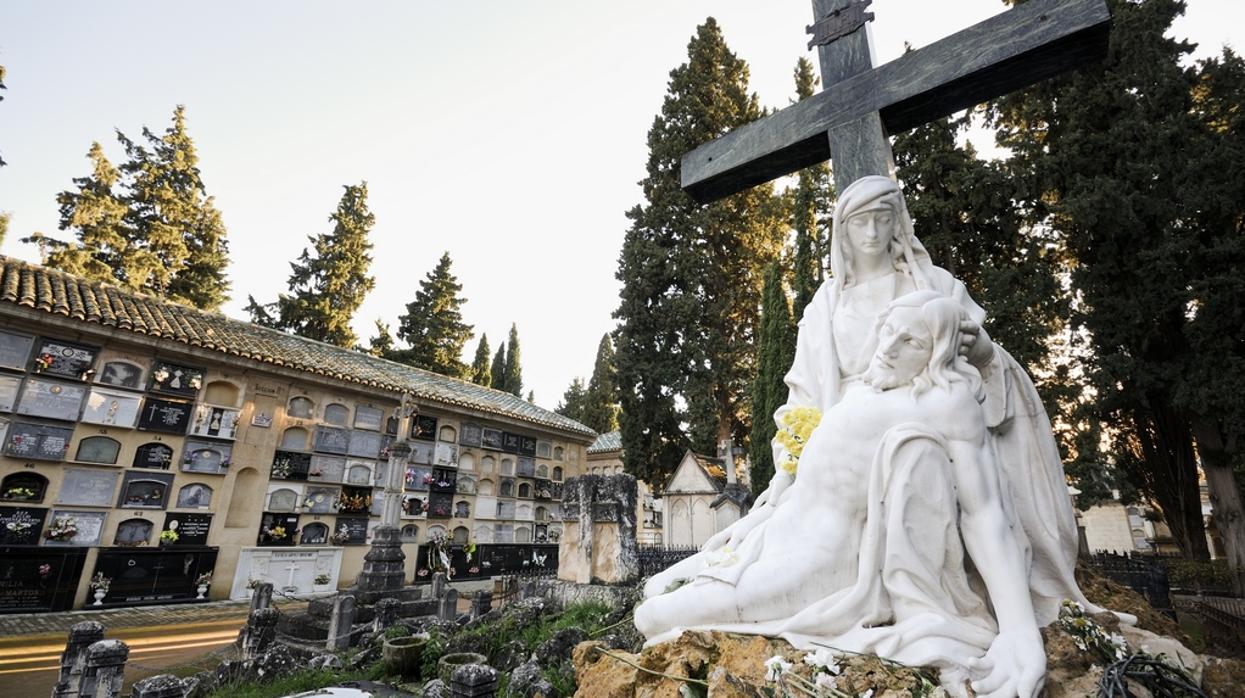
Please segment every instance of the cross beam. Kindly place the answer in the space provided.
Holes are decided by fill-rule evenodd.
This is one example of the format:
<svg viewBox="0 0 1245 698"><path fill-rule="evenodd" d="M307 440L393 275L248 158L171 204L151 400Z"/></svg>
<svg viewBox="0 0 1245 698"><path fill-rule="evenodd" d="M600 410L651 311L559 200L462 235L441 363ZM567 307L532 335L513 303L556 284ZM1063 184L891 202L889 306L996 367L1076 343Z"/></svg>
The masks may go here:
<svg viewBox="0 0 1245 698"><path fill-rule="evenodd" d="M1105 56L1110 16L1104 0L1032 0L881 66L852 75L795 104L702 145L682 157L682 188L698 202L712 201L831 158L828 132L878 112L887 133L901 132L1030 85ZM869 172L845 176L849 182Z"/></svg>

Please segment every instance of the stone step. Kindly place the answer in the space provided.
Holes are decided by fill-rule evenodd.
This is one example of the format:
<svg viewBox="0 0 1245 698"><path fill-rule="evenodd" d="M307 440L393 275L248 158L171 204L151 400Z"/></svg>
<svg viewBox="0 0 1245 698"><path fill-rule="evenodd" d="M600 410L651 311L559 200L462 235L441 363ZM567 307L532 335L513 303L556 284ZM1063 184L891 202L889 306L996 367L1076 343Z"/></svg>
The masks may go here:
<svg viewBox="0 0 1245 698"><path fill-rule="evenodd" d="M328 637L329 620L312 616L308 614L283 614L278 621L277 631L279 635L301 640L313 641L323 643Z"/></svg>

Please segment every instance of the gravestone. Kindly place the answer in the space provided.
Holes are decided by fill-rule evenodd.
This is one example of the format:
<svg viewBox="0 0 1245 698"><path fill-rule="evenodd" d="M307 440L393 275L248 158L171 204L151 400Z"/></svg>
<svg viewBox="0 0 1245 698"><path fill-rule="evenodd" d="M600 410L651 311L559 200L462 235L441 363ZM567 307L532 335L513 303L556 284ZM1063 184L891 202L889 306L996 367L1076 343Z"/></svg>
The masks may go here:
<svg viewBox="0 0 1245 698"><path fill-rule="evenodd" d="M329 588L337 588L342 556L341 547L326 547L317 548L297 548L249 547L241 549L229 598L236 600L247 598L249 592L248 585L252 580L270 583L284 592L292 594L308 594L318 590L314 579L322 574L330 578Z"/></svg>
<svg viewBox="0 0 1245 698"><path fill-rule="evenodd" d="M98 383L134 389L141 389L144 369L138 366L125 361L111 361L105 363L99 374Z"/></svg>
<svg viewBox="0 0 1245 698"><path fill-rule="evenodd" d="M52 691L52 698L75 698L79 696L81 679L86 665L87 650L91 645L104 639L105 627L100 623L93 621L83 621L73 625L68 634L66 646L61 655L58 679Z"/></svg>
<svg viewBox="0 0 1245 698"><path fill-rule="evenodd" d="M138 422L138 429L146 431L175 434L185 434L189 425L194 406L189 402L170 400L149 396L145 398Z"/></svg>
<svg viewBox="0 0 1245 698"><path fill-rule="evenodd" d="M192 367L158 361L152 366L150 387L151 391L187 397L195 397L202 386L204 368Z"/></svg>
<svg viewBox="0 0 1245 698"><path fill-rule="evenodd" d="M107 512L54 510L45 529L45 536L44 545L95 546L100 544L103 529L107 516ZM53 540L47 538L47 530L55 527L58 519L72 519L76 525L77 533L71 538L67 540Z"/></svg>
<svg viewBox="0 0 1245 698"><path fill-rule="evenodd" d="M372 627L373 633L378 635L397 622L402 604L400 600L396 598L383 598L376 602L374 610L373 626Z"/></svg>
<svg viewBox="0 0 1245 698"><path fill-rule="evenodd" d="M196 436L202 436L225 439L231 439L235 438L238 419L240 414L239 410L200 404L195 410L189 433Z"/></svg>
<svg viewBox="0 0 1245 698"><path fill-rule="evenodd" d="M341 483L344 477L345 465L345 459L340 457L313 455L310 459L310 470L306 479L314 481Z"/></svg>
<svg viewBox="0 0 1245 698"><path fill-rule="evenodd" d="M92 388L87 397L80 421L87 423L131 428L136 425L141 405L141 396L120 391L97 388Z"/></svg>
<svg viewBox="0 0 1245 698"><path fill-rule="evenodd" d="M355 416L353 424L354 428L375 431L380 431L383 423L383 409L364 406L361 405L356 407Z"/></svg>
<svg viewBox="0 0 1245 698"><path fill-rule="evenodd" d="M86 547L6 546L0 548L0 612L40 612L69 610L73 603L81 576L87 551Z"/></svg>
<svg viewBox="0 0 1245 698"><path fill-rule="evenodd" d="M377 432L357 430L351 430L348 435L347 455L359 457L375 458L379 455L385 438Z"/></svg>
<svg viewBox="0 0 1245 698"><path fill-rule="evenodd" d="M116 506L120 508L163 509L167 504L174 477L173 473L153 472L131 472L124 473L124 477Z"/></svg>
<svg viewBox="0 0 1245 698"><path fill-rule="evenodd" d="M308 486L304 497L303 508L305 512L317 514L328 514L335 512L335 503L341 492L340 488L330 487L322 487Z"/></svg>
<svg viewBox="0 0 1245 698"><path fill-rule="evenodd" d="M268 650L276 639L276 628L280 614L277 608L269 607L262 607L251 610L246 624L239 632L239 636L236 644L241 651L242 659L247 660L254 659ZM272 586L266 585L270 595Z"/></svg>
<svg viewBox="0 0 1245 698"><path fill-rule="evenodd" d="M119 473L107 471L70 468L65 470L57 501L60 504L94 506L112 506Z"/></svg>
<svg viewBox="0 0 1245 698"><path fill-rule="evenodd" d="M34 341L33 337L0 330L0 367L22 371L26 369Z"/></svg>
<svg viewBox="0 0 1245 698"><path fill-rule="evenodd" d="M22 376L0 375L0 412L11 412L16 402L22 380Z"/></svg>
<svg viewBox="0 0 1245 698"><path fill-rule="evenodd" d="M212 496L212 490L209 486L199 483L191 483L184 486L179 490L176 505L177 508L200 508L205 509L210 507Z"/></svg>
<svg viewBox="0 0 1245 698"><path fill-rule="evenodd" d="M182 546L165 547L107 548L100 550L94 571L112 580L110 587L103 600L106 605L135 605L194 600L197 596L197 580L199 576L214 569L217 556L217 548Z"/></svg>
<svg viewBox="0 0 1245 698"><path fill-rule="evenodd" d="M266 609L272 605L272 599L274 592L274 585L270 582L260 582L254 589L250 601L250 611L253 612L257 610Z"/></svg>
<svg viewBox="0 0 1245 698"><path fill-rule="evenodd" d="M579 583L621 583L633 581L639 574L636 534L636 482L634 476L622 475L584 475L569 479L565 484L563 506L564 529L558 551L558 579Z"/></svg>
<svg viewBox="0 0 1245 698"><path fill-rule="evenodd" d="M72 344L58 340L43 339L37 349L35 370L44 375L56 376L80 380L88 379L97 352L96 348Z"/></svg>
<svg viewBox="0 0 1245 698"><path fill-rule="evenodd" d="M345 455L349 449L349 433L348 429L324 426L317 426L314 433L313 442L313 450L318 452Z"/></svg>
<svg viewBox="0 0 1245 698"><path fill-rule="evenodd" d="M326 648L330 650L344 650L349 648L356 607L356 600L354 596L349 594L339 594L334 600L332 612L330 619Z"/></svg>
<svg viewBox="0 0 1245 698"><path fill-rule="evenodd" d="M0 506L0 545L37 545L41 534L48 511L44 508L13 506Z"/></svg>
<svg viewBox="0 0 1245 698"><path fill-rule="evenodd" d="M467 664L454 670L451 676L450 686L452 698L491 698L496 695L499 677L498 671L492 667L482 664Z"/></svg>
<svg viewBox="0 0 1245 698"><path fill-rule="evenodd" d="M488 613L492 610L492 593L487 591L477 591L472 599L471 608L471 618L474 620Z"/></svg>
<svg viewBox="0 0 1245 698"><path fill-rule="evenodd" d="M47 425L20 423L14 423L9 426L4 448L4 454L19 459L60 461L65 458L73 432L72 427L59 427Z"/></svg>
<svg viewBox="0 0 1245 698"><path fill-rule="evenodd" d="M188 693L188 687L183 679L171 674L161 674L141 679L133 684L130 698L184 698Z"/></svg>
<svg viewBox="0 0 1245 698"><path fill-rule="evenodd" d="M124 680L124 670L129 654L128 645L120 640L100 640L89 646L86 653L86 661L80 685L80 698L120 698Z"/></svg>
<svg viewBox="0 0 1245 698"><path fill-rule="evenodd" d="M191 472L213 474L223 474L227 472L227 468L231 465L232 445L227 443L187 440L183 452L181 469L185 472Z"/></svg>
<svg viewBox="0 0 1245 698"><path fill-rule="evenodd" d="M474 423L462 423L459 437L459 443L464 446L470 446L477 447L481 446L482 440L482 427Z"/></svg>
<svg viewBox="0 0 1245 698"><path fill-rule="evenodd" d="M444 621L453 621L457 619L458 615L457 607L458 603L458 590L451 588L445 590L444 595L439 598L438 613L438 617Z"/></svg>
<svg viewBox="0 0 1245 698"><path fill-rule="evenodd" d="M171 544L175 547L188 546L202 546L207 544L212 520L212 514L167 513L165 517L163 529L178 532L178 539Z"/></svg>
<svg viewBox="0 0 1245 698"><path fill-rule="evenodd" d="M170 446L160 443L149 443L139 446L136 450L132 467L167 470L172 464L174 452Z"/></svg>

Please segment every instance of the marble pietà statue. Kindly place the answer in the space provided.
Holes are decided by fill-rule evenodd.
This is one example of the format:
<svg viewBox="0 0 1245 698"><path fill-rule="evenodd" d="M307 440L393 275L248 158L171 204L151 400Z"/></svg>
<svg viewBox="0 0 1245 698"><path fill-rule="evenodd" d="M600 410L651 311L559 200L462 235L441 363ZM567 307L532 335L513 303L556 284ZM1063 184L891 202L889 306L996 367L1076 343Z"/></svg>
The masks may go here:
<svg viewBox="0 0 1245 698"><path fill-rule="evenodd" d="M651 644L673 639L686 629L712 629L781 637L806 650L824 645L855 652L870 652L910 665L937 666L947 692L963 697L968 681L978 696L1031 698L1042 688L1046 660L1039 629L1056 619L1061 601L1072 599L1095 611L1073 580L1078 537L1062 466L1046 414L1028 374L981 329L985 314L958 280L934 264L916 236L899 187L887 177L870 176L856 181L840 195L833 223L830 279L822 285L800 321L796 357L788 374L789 400L774 416L811 407L822 412L793 469L780 468L749 514L707 541L701 551L650 579L634 620ZM784 463L787 450L775 440L775 463Z"/></svg>

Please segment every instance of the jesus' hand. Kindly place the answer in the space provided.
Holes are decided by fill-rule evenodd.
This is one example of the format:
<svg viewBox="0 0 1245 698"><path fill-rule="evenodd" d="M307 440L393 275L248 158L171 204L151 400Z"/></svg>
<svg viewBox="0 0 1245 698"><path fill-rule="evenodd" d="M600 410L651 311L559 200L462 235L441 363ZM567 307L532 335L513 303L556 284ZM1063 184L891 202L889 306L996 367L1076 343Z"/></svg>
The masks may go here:
<svg viewBox="0 0 1245 698"><path fill-rule="evenodd" d="M996 637L984 658L970 661L969 668L979 675L985 673L985 677L971 683L972 687L978 698L1036 698L1044 683L1046 660L1042 639L1036 629L1006 630Z"/></svg>

